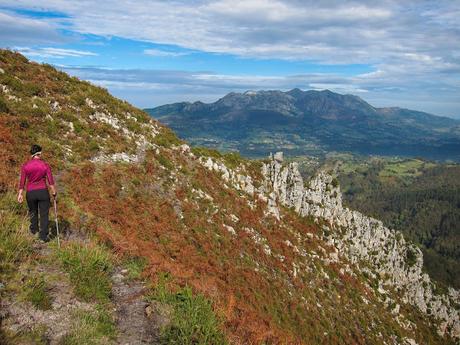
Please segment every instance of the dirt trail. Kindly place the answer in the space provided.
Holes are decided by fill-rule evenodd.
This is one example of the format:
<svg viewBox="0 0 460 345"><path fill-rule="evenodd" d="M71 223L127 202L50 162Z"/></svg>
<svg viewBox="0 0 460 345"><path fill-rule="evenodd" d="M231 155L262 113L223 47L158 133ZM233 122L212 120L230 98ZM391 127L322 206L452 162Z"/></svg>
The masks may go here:
<svg viewBox="0 0 460 345"><path fill-rule="evenodd" d="M128 271L120 268L116 268L112 277L112 300L116 308L117 327L119 334L116 344L124 345L159 344L159 327L164 321L157 309L151 304L145 301L144 295L146 291L146 287L142 282L135 280L134 281L127 278Z"/></svg>
<svg viewBox="0 0 460 345"><path fill-rule="evenodd" d="M83 310L90 311L94 310L94 305L80 301L76 298L67 274L56 265L48 263L46 264L39 264L40 260L49 256L52 252L50 248L45 244L38 241L33 244L33 248L35 252L35 258L38 264L34 266L18 267L19 271L25 278L34 274L42 274L46 276L48 290L52 303L50 310L40 310L36 308L29 302L20 300L17 295L12 295L2 300L0 304L2 327L14 333L19 337L24 332L29 332L38 326L45 326L46 332L42 341L47 344L54 345L59 344L60 340L69 330L72 324L72 313L76 310ZM22 340L17 340L13 337L12 344L22 344Z"/></svg>
<svg viewBox="0 0 460 345"><path fill-rule="evenodd" d="M55 262L47 260L53 254L53 250L46 244L36 240L33 245L35 265L18 268L24 277L39 273L46 277L49 292L52 302L51 310L38 310L31 303L19 299L16 293L0 301L0 323L2 329L7 329L15 334L20 334L31 331L38 325L46 326L46 333L43 340L45 344L54 345L60 344L63 336L72 328L72 314L76 309L90 312L95 310L95 303L86 303L81 301L76 297L67 273ZM167 308L155 303L148 303L145 299L146 287L143 282L128 278L128 270L116 265L112 274L112 287L111 302L116 323L117 333L116 344L125 345L159 344L160 327L169 321ZM67 242L89 242L85 235L77 232L66 232L61 239ZM20 340L12 339L13 344L20 344ZM0 344L4 343L0 339Z"/></svg>

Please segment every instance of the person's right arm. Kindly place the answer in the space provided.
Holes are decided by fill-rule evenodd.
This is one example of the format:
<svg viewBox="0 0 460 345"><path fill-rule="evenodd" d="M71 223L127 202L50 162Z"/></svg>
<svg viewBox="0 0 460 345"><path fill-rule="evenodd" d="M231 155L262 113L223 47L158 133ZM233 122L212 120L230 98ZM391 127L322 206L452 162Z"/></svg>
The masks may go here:
<svg viewBox="0 0 460 345"><path fill-rule="evenodd" d="M17 199L18 202L21 203L23 202L23 193L25 185L26 177L24 166L22 166L21 169L20 180L19 185L19 189Z"/></svg>

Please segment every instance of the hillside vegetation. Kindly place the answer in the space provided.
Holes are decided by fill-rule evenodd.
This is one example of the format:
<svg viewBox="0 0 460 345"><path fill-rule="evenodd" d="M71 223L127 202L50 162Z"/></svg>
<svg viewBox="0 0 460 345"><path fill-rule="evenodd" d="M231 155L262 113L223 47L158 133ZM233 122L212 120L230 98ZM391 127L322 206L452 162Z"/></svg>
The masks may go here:
<svg viewBox="0 0 460 345"><path fill-rule="evenodd" d="M374 278L363 274L348 262L327 260L334 249L322 239L321 225L282 207L280 220L267 213L267 200L235 187L224 173L208 169L202 162L212 162L227 166L230 170L250 177L255 187L262 185L261 163L204 149L190 149L167 128L154 121L145 113L113 97L105 90L71 77L49 66L30 62L19 54L4 50L0 54L0 192L1 217L0 226L0 293L2 309L0 338L6 344L124 344L126 337L146 336L155 331L150 339L167 344L399 344L407 343L454 344L454 339L437 333L438 323L408 304L401 302L395 315L395 305L386 305ZM28 234L25 205L18 206L14 199L18 171L32 142L44 147L44 157L52 166L57 178L59 194L59 217L63 236L62 247L58 248L55 240L47 245L39 244ZM139 286L128 305L123 291ZM399 300L399 292L389 290L393 300ZM140 310L123 314L123 310L139 306Z"/></svg>

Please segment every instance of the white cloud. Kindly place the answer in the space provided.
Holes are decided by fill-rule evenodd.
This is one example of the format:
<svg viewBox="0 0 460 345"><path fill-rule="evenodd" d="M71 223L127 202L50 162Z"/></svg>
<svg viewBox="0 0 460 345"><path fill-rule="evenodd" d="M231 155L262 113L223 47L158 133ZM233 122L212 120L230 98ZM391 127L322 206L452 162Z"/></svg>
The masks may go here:
<svg viewBox="0 0 460 345"><path fill-rule="evenodd" d="M71 49L55 48L49 47L41 48L19 47L14 47L13 49L18 51L25 55L30 57L51 58L79 57L90 56L94 56L99 55L93 52Z"/></svg>
<svg viewBox="0 0 460 345"><path fill-rule="evenodd" d="M319 90L323 90L327 89L333 91L333 92L349 94L362 93L368 93L369 91L365 89L355 86L350 83L346 84L337 84L332 82L330 83L312 83L309 85L312 89Z"/></svg>
<svg viewBox="0 0 460 345"><path fill-rule="evenodd" d="M264 0L221 0L223 1L212 2L204 6L204 10L226 17L232 17L238 19L262 18L269 21L282 21L296 18L297 19L301 18L303 13L297 11L292 7L280 1Z"/></svg>
<svg viewBox="0 0 460 345"><path fill-rule="evenodd" d="M56 30L59 26L54 23L20 16L7 12L0 12L0 41L2 46L10 46L25 43L35 42L37 44L61 43L65 41L65 38L60 35Z"/></svg>
<svg viewBox="0 0 460 345"><path fill-rule="evenodd" d="M88 79L88 81L96 85L101 86L105 88L108 88L122 90L128 89L141 90L147 91L148 90L164 90L165 86L166 85L158 83L150 82L135 82L125 81L103 80L98 79L96 80Z"/></svg>
<svg viewBox="0 0 460 345"><path fill-rule="evenodd" d="M189 55L191 54L188 52L177 52L167 51L156 49L145 49L144 52L144 54L151 56L158 57L177 57Z"/></svg>
<svg viewBox="0 0 460 345"><path fill-rule="evenodd" d="M309 2L294 4L287 2L272 0L220 0L222 1L212 2L202 7L208 12L215 13L224 17L230 17L239 21L258 22L266 21L269 22L280 22L288 25L298 21L307 21L315 23L330 21L340 21L349 22L359 20L365 21L386 19L392 16L391 10L384 8L375 8L360 4L354 5L335 5L327 7L318 7L319 2L316 4Z"/></svg>
<svg viewBox="0 0 460 345"><path fill-rule="evenodd" d="M134 6L132 2L111 0L94 2L89 0L72 1L56 0L38 4L33 0L17 0L13 3L0 0L13 6L36 9L47 9L67 13L70 17L66 19L68 27L78 32L107 36L117 36L160 43L175 44L186 48L211 52L228 53L260 58L309 59L331 63L373 63L383 60L397 52L432 55L436 52L446 58L451 56L453 51L459 50L458 32L460 24L455 22L451 13L459 12L459 2L441 1L432 2L412 0L402 2L386 1L359 1L259 0L182 1L138 0ZM444 18L449 24L442 25ZM133 25L133 21L142 25Z"/></svg>
<svg viewBox="0 0 460 345"><path fill-rule="evenodd" d="M442 60L440 57L431 57L430 55L424 54L410 53L406 53L403 55L410 59L418 62L429 63L434 63L434 62Z"/></svg>
<svg viewBox="0 0 460 345"><path fill-rule="evenodd" d="M302 89L328 89L339 93L358 94L375 106L400 106L418 110L426 111L441 115L452 116L460 118L458 111L458 86L451 86L447 83L438 82L433 85L431 80L422 78L415 79L422 87L418 89L410 89L405 82L396 76L380 71L349 77L333 74L316 73L281 76L239 75L177 71L151 70L113 70L94 68L60 67L67 72L107 88L116 95L128 100L140 107L150 107L168 103L184 101L196 101L213 102L230 92L244 92L248 90L282 90L286 91L295 87ZM435 97L431 93L442 88L443 92Z"/></svg>

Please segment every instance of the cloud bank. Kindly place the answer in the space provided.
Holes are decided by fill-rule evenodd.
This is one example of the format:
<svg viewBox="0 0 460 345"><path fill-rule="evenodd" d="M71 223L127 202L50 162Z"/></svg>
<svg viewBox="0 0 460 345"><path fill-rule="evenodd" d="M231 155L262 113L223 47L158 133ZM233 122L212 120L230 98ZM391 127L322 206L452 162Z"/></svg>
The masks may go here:
<svg viewBox="0 0 460 345"><path fill-rule="evenodd" d="M172 44L201 51L225 53L261 58L308 59L332 63L358 63L379 62L386 59L411 61L407 54L420 54L434 58L438 56L440 68L444 64L458 69L459 29L460 2L454 1L365 1L253 0L187 1L154 1L139 0L134 3L126 1L50 1L38 4L31 0L15 0L14 6L40 11L44 9L62 12L70 16L64 20L75 32L107 36L117 36L160 43Z"/></svg>
<svg viewBox="0 0 460 345"><path fill-rule="evenodd" d="M345 94L356 94L375 106L397 106L439 114L438 110L441 104L453 114L458 107L458 91L454 88L447 90L435 99L431 95L434 87L430 85L430 81L420 81L423 85L423 93L419 90L414 91L406 88L402 79L399 84L391 78L386 78L379 72L354 76L346 76L329 73L313 73L282 76L242 75L217 74L209 72L195 72L171 70L141 70L107 69L79 67L69 67L61 66L64 71L100 86L107 88L113 93L141 107L152 107L168 103L184 101L196 101L213 102L230 92L244 92L248 90L281 90L286 91L293 88L322 90L326 89ZM400 96L395 100L395 93Z"/></svg>
<svg viewBox="0 0 460 345"><path fill-rule="evenodd" d="M437 113L460 116L460 100L455 100L460 90L460 2L447 0L318 1L306 0L182 0L168 1L152 0L122 1L108 0L95 2L90 0L71 1L53 0L38 3L32 0L0 1L0 8L7 9L0 13L0 39L13 42L18 46L26 47L25 41L50 42L62 43L63 37L59 30L69 30L80 35L94 35L108 38L118 37L145 42L177 46L185 50L221 54L229 54L246 59L266 60L279 59L292 62L303 61L325 65L348 64L363 64L371 66L372 72L347 76L330 75L326 69L324 75L304 75L300 77L286 74L282 77L264 77L238 74L224 75L218 71L197 74L196 79L188 76L174 86L180 89L188 89L190 80L200 81L203 89L227 90L231 87L270 88L294 87L300 84L310 87L326 87L334 90L366 93L368 97L386 105L393 100L396 105L414 104L425 105L429 97L432 104L421 109ZM180 59L190 54L179 51L169 51L147 47L141 50L141 54L157 58ZM14 13L15 9L32 10L36 12L53 11L67 15L61 18L30 18ZM164 71L151 71L149 85L161 85L167 89L171 84L162 76ZM133 70L132 75L137 79L129 83L147 83ZM45 55L51 52L43 50L30 53ZM127 82L115 79L110 82L123 83L130 90ZM97 74L94 70L92 79L97 80ZM176 72L169 71L173 80ZM222 80L228 81L223 87Z"/></svg>

